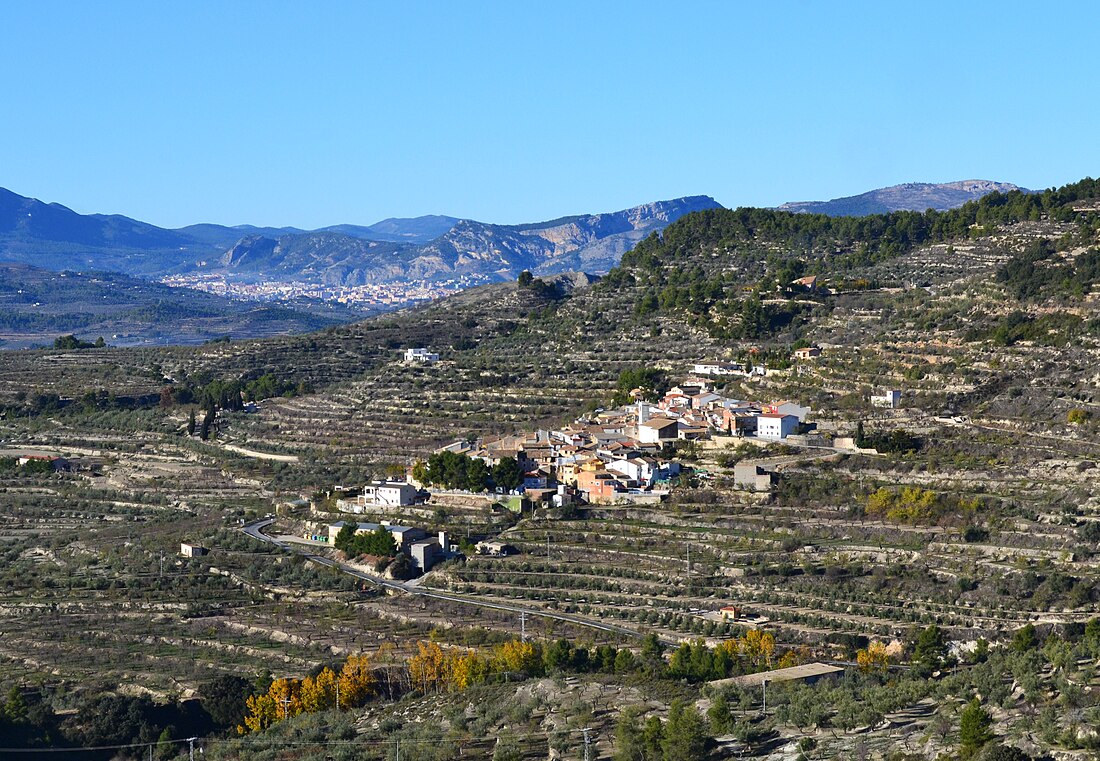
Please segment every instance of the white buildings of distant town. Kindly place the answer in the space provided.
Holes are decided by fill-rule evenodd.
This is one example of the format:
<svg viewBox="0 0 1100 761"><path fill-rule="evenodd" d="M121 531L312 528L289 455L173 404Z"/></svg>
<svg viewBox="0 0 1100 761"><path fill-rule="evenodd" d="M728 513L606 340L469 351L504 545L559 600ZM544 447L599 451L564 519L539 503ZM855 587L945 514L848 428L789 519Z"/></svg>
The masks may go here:
<svg viewBox="0 0 1100 761"><path fill-rule="evenodd" d="M339 303L356 309L386 311L443 297L485 282L484 278L465 276L444 281L405 281L390 283L375 283L359 285L337 285L315 282L293 281L239 281L221 274L207 273L188 273L168 276L160 281L170 287L185 287L234 298L258 301L291 301L303 298Z"/></svg>

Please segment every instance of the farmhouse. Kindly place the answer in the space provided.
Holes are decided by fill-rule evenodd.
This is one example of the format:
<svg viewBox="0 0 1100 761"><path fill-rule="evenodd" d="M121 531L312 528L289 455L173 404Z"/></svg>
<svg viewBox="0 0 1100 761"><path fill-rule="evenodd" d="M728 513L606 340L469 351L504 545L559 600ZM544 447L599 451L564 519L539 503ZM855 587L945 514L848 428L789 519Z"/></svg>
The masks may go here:
<svg viewBox="0 0 1100 761"><path fill-rule="evenodd" d="M497 541L483 541L478 543L475 547L477 554L486 556L501 557L509 555L512 551L509 545L503 542Z"/></svg>
<svg viewBox="0 0 1100 761"><path fill-rule="evenodd" d="M338 521L328 526L328 542L334 543L337 535L348 523L344 521ZM355 533L370 533L378 529L381 524L373 523L356 523Z"/></svg>
<svg viewBox="0 0 1100 761"><path fill-rule="evenodd" d="M723 606L719 611L719 614L724 621L737 621L741 616L741 610L740 606L732 605Z"/></svg>
<svg viewBox="0 0 1100 761"><path fill-rule="evenodd" d="M759 491L769 491L774 483L775 475L754 464L748 463L737 463L734 468L734 483L737 488Z"/></svg>
<svg viewBox="0 0 1100 761"><path fill-rule="evenodd" d="M872 406L884 408L896 408L900 405L901 391L896 389L883 390L880 395L871 395L870 402Z"/></svg>
<svg viewBox="0 0 1100 761"><path fill-rule="evenodd" d="M180 548L180 554L184 557L198 557L208 554L209 550L206 548L200 545L189 543L181 543Z"/></svg>

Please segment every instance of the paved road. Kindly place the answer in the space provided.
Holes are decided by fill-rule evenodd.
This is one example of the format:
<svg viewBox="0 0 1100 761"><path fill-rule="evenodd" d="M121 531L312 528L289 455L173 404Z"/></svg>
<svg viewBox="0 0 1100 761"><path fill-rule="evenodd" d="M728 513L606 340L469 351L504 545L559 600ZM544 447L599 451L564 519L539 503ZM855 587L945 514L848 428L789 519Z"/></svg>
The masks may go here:
<svg viewBox="0 0 1100 761"><path fill-rule="evenodd" d="M288 542L267 535L263 530L275 522L275 518L266 518L247 525L241 528L247 535L285 550L298 553L307 559L322 565L337 569L356 578L391 591L489 609L499 610L557 620L624 636L639 638L644 635L639 631L571 614L558 613L507 603L490 602L476 598L422 588L412 583L389 580L365 573L328 557L310 552L308 548L291 546ZM665 639L665 644L679 644Z"/></svg>

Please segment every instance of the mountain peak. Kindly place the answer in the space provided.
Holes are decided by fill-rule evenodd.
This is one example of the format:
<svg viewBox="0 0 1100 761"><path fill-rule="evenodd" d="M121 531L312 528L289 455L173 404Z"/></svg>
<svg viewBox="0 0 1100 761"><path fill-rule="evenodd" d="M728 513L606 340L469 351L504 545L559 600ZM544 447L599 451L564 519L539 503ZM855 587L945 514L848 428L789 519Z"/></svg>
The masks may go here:
<svg viewBox="0 0 1100 761"><path fill-rule="evenodd" d="M779 210L800 213L816 213L831 216L859 216L905 210L924 211L931 208L941 211L954 208L993 192L1007 193L1013 191L1031 192L1014 184L980 179L971 179L944 183L932 183L910 182L874 190L858 195L822 201L787 202L775 208Z"/></svg>

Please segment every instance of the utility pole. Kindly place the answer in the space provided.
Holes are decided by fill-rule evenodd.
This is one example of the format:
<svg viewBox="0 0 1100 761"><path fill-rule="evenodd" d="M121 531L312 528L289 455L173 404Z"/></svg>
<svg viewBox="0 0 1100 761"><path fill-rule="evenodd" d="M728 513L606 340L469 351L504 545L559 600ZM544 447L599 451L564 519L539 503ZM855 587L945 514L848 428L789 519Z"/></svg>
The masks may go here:
<svg viewBox="0 0 1100 761"><path fill-rule="evenodd" d="M549 531L546 538L547 544L547 561L549 564L550 560L550 541L551 543Z"/></svg>
<svg viewBox="0 0 1100 761"><path fill-rule="evenodd" d="M591 743L590 736L590 728L587 727L583 728L584 756L584 761L591 761L590 750Z"/></svg>
<svg viewBox="0 0 1100 761"><path fill-rule="evenodd" d="M291 701L288 696L284 696L280 702L282 703L284 711L284 720L288 719L288 707Z"/></svg>
<svg viewBox="0 0 1100 761"><path fill-rule="evenodd" d="M338 677L335 684L336 696L336 709L340 711L340 693L339 680Z"/></svg>
<svg viewBox="0 0 1100 761"><path fill-rule="evenodd" d="M525 610L520 612L521 634L521 641L526 641L526 614Z"/></svg>
<svg viewBox="0 0 1100 761"><path fill-rule="evenodd" d="M192 737L188 739L189 745L189 761L194 761L194 742L198 738Z"/></svg>
<svg viewBox="0 0 1100 761"><path fill-rule="evenodd" d="M768 681L766 678L762 680L763 697L762 704L762 713L766 716L766 688Z"/></svg>
<svg viewBox="0 0 1100 761"><path fill-rule="evenodd" d="M687 581L688 593L691 594L691 568L690 547L690 543L686 544L687 550Z"/></svg>
<svg viewBox="0 0 1100 761"><path fill-rule="evenodd" d="M400 761L400 739L395 740L396 756L395 761Z"/></svg>

